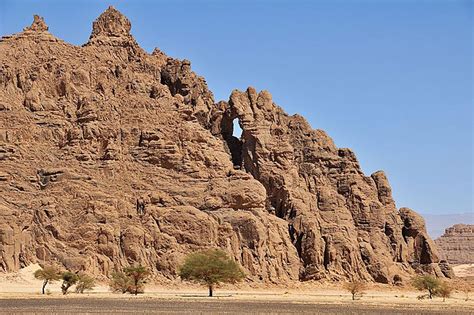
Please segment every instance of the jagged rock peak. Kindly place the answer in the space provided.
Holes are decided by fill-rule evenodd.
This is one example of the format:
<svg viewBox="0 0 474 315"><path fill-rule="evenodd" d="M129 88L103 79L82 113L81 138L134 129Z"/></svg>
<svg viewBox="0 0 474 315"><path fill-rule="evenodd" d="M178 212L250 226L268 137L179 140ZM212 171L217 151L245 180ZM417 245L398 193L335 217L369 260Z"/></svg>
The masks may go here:
<svg viewBox="0 0 474 315"><path fill-rule="evenodd" d="M44 20L44 18L38 15L34 15L32 24L31 25L31 26L25 28L24 31L38 31L36 32L48 31L48 27Z"/></svg>
<svg viewBox="0 0 474 315"><path fill-rule="evenodd" d="M98 36L106 36L115 37L130 36L131 24L129 20L125 16L112 6L108 6L110 7L100 15L93 23L93 27L92 32L90 37L91 39Z"/></svg>

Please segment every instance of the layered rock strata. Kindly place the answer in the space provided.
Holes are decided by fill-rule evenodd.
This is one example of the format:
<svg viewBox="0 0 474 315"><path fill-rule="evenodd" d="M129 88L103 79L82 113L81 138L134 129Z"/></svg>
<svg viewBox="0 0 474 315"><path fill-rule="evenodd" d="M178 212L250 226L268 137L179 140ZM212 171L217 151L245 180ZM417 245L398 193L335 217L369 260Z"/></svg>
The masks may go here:
<svg viewBox="0 0 474 315"><path fill-rule="evenodd" d="M434 241L440 251L440 258L451 264L470 264L474 263L474 225L462 224L456 224L446 229L444 234Z"/></svg>

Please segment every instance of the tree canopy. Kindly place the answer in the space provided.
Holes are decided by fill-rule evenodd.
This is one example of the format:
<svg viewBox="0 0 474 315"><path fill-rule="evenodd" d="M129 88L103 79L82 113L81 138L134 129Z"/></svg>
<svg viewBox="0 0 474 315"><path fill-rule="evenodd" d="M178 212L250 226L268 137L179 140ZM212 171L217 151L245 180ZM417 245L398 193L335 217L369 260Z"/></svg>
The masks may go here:
<svg viewBox="0 0 474 315"><path fill-rule="evenodd" d="M42 293L43 294L45 294L45 289L46 285L50 282L53 282L58 280L61 279L61 274L58 268L57 268L53 266L46 266L42 269L39 269L34 272L34 277L37 279L43 280Z"/></svg>
<svg viewBox="0 0 474 315"><path fill-rule="evenodd" d="M92 290L95 286L95 279L85 274L78 274L79 278L76 287L76 293L84 293L84 291L88 290Z"/></svg>
<svg viewBox="0 0 474 315"><path fill-rule="evenodd" d="M67 271L63 273L61 277L63 281L61 288L62 292L64 295L67 294L68 289L75 284L79 280L79 276L75 273L68 271Z"/></svg>
<svg viewBox="0 0 474 315"><path fill-rule="evenodd" d="M125 294L123 293L131 292L132 283L131 278L126 275L125 273L121 272L113 272L111 276L111 280L109 285L111 290L114 292L119 292Z"/></svg>
<svg viewBox="0 0 474 315"><path fill-rule="evenodd" d="M112 291L116 292L127 293L131 293L136 295L144 292L144 286L147 280L150 275L150 271L144 266L138 265L124 268L122 272L116 272L112 274L112 278L110 283L110 287Z"/></svg>
<svg viewBox="0 0 474 315"><path fill-rule="evenodd" d="M346 290L350 292L352 296L352 300L362 297L367 286L365 283L359 280L352 280L349 282L345 283L344 288Z"/></svg>
<svg viewBox="0 0 474 315"><path fill-rule="evenodd" d="M414 278L413 282L413 286L417 289L421 291L422 290L427 290L429 298L432 299L435 294L437 289L441 286L441 281L437 278L433 276L429 275L424 275L422 276L418 276Z"/></svg>
<svg viewBox="0 0 474 315"><path fill-rule="evenodd" d="M187 256L184 263L179 270L179 274L182 279L185 280L197 282L208 286L209 290L209 296L213 296L213 288L220 283L235 283L242 280L245 276L238 263L228 257L226 253L217 249L211 249L193 253Z"/></svg>
<svg viewBox="0 0 474 315"><path fill-rule="evenodd" d="M124 268L123 271L125 275L129 277L131 281L131 293L135 294L136 295L143 292L144 285L150 274L149 270L145 267L140 265L138 266L133 266Z"/></svg>

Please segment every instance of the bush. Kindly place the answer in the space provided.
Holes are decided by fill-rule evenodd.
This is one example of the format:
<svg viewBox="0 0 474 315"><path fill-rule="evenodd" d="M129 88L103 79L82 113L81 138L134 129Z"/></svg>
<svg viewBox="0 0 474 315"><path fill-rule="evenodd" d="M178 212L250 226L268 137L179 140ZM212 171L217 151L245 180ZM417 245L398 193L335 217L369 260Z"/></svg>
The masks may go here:
<svg viewBox="0 0 474 315"><path fill-rule="evenodd" d="M66 295L69 288L73 285L79 280L79 276L75 273L67 271L63 273L61 277L63 281L61 288L63 294Z"/></svg>
<svg viewBox="0 0 474 315"><path fill-rule="evenodd" d="M112 277L110 283L109 282L110 289L114 292L126 293L131 291L131 280L125 273L121 272L116 272L111 274Z"/></svg>
<svg viewBox="0 0 474 315"><path fill-rule="evenodd" d="M418 276L413 279L413 286L417 289L421 291L423 290L427 290L428 292L428 296L431 300L439 288L441 284L441 281L437 278L433 276L428 275L424 275L422 276Z"/></svg>
<svg viewBox="0 0 474 315"><path fill-rule="evenodd" d="M468 301L469 299L469 295L470 293L473 289L473 285L466 280L465 280L460 283L460 291L464 293L465 295L465 301Z"/></svg>
<svg viewBox="0 0 474 315"><path fill-rule="evenodd" d="M34 277L37 279L43 280L42 290L42 294L45 294L45 288L48 283L56 281L60 279L61 275L59 269L53 266L46 266L42 269L39 269L34 272Z"/></svg>
<svg viewBox="0 0 474 315"><path fill-rule="evenodd" d="M144 286L150 274L150 273L145 267L141 266L137 266L131 267L124 268L122 272L117 272L112 274L112 278L109 284L110 287L113 292L130 293L137 295L144 292Z"/></svg>
<svg viewBox="0 0 474 315"><path fill-rule="evenodd" d="M443 281L435 291L434 293L435 295L443 298L443 303L445 300L445 299L450 297L453 290L453 289L449 284L448 282L444 281Z"/></svg>
<svg viewBox="0 0 474 315"><path fill-rule="evenodd" d="M352 300L355 300L357 298L361 298L365 292L364 291L367 287L365 283L361 281L357 280L352 280L349 282L345 283L344 288L351 293L352 297Z"/></svg>
<svg viewBox="0 0 474 315"><path fill-rule="evenodd" d="M403 284L403 280L401 276L397 274L395 276L394 274L393 280L393 284L397 286L402 286Z"/></svg>
<svg viewBox="0 0 474 315"><path fill-rule="evenodd" d="M197 282L206 285L209 289L209 296L213 297L213 288L221 283L234 283L242 280L245 276L238 263L227 257L226 253L217 249L211 249L190 254L186 259L183 265L180 267L179 274L182 279Z"/></svg>
<svg viewBox="0 0 474 315"><path fill-rule="evenodd" d="M140 265L139 266L131 267L124 268L124 272L126 276L130 278L131 282L130 293L132 293L136 295L139 293L143 293L144 291L144 285L150 274L150 272L144 267Z"/></svg>
<svg viewBox="0 0 474 315"><path fill-rule="evenodd" d="M84 293L84 291L88 290L92 290L95 286L95 280L91 277L85 274L78 274L79 278L75 289L76 293Z"/></svg>

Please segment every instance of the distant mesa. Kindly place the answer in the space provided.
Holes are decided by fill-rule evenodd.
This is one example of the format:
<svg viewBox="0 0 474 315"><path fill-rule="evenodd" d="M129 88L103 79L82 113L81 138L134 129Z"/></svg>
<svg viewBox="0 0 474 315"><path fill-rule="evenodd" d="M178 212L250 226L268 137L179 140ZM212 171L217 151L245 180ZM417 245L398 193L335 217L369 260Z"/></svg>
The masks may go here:
<svg viewBox="0 0 474 315"><path fill-rule="evenodd" d="M474 263L474 225L462 224L457 224L446 229L444 234L435 240L435 242L438 247L440 254L440 258L445 260L452 264L470 264Z"/></svg>

